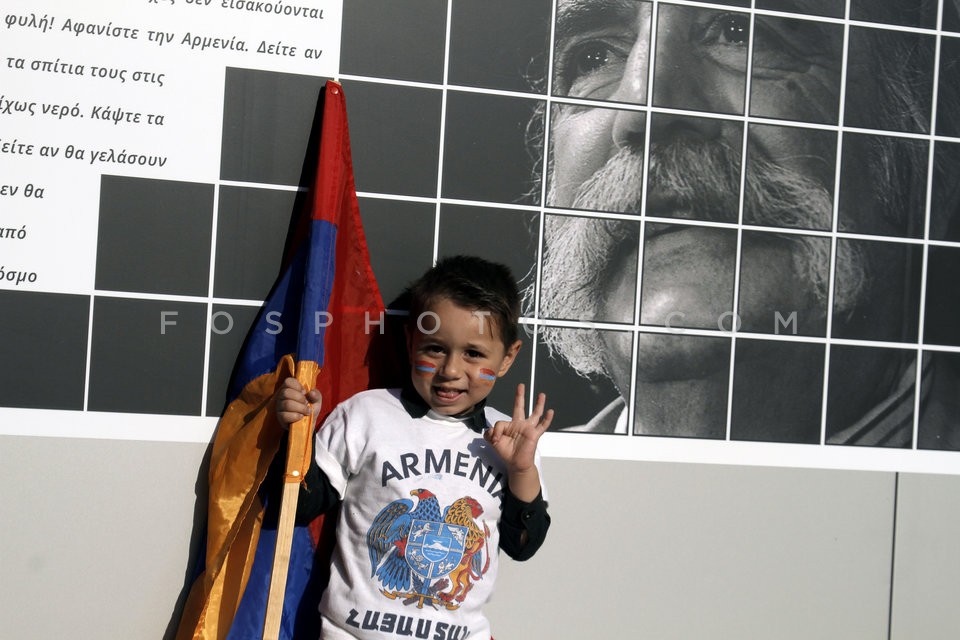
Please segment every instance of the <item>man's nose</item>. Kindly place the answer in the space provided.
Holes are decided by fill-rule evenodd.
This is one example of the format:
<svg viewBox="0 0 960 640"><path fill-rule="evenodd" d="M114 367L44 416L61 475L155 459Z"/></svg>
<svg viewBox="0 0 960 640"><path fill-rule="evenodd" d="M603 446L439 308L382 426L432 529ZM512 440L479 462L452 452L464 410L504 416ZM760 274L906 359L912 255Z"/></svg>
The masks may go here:
<svg viewBox="0 0 960 640"><path fill-rule="evenodd" d="M692 140L714 140L722 135L722 120L708 117L693 117L679 114L663 113L654 113L649 126L647 120L647 111L640 109L631 109L619 108L613 118L612 133L613 140L617 148L631 147L638 150L643 150L646 127L651 126L650 137L651 145L663 145L683 139Z"/></svg>
<svg viewBox="0 0 960 640"><path fill-rule="evenodd" d="M675 7L665 5L659 7L656 29L657 34L654 69L653 105L660 107L706 111L712 110L708 96L710 82L709 73L696 51L690 36L690 26L691 18L686 10L679 10Z"/></svg>
<svg viewBox="0 0 960 640"><path fill-rule="evenodd" d="M618 109L613 120L612 133L613 141L618 149L632 147L642 151L644 143L647 115L646 111L638 110Z"/></svg>
<svg viewBox="0 0 960 640"><path fill-rule="evenodd" d="M695 53L689 39L689 16L674 6L660 5L656 22L657 34L655 66L653 82L653 107L705 111L724 110L710 94L710 83L716 80L710 73L715 73ZM666 113L656 113L648 124L646 111L621 109L615 114L612 133L614 142L618 148L631 146L639 148L643 145L646 127L650 126L651 144L668 144L679 139L691 139L712 140L722 135L721 120ZM616 100L645 104L647 97L646 74L642 79L642 85L638 83L636 74L649 68L649 61L636 53L639 46L649 47L649 43L638 42L631 54L627 72L615 96Z"/></svg>
<svg viewBox="0 0 960 640"><path fill-rule="evenodd" d="M637 23L638 33L627 60L622 77L616 91L610 98L614 101L639 105L648 105L648 81L649 77L651 5L643 2L638 12ZM613 140L617 147L642 146L645 132L647 115L644 110L619 109L614 117L612 131Z"/></svg>

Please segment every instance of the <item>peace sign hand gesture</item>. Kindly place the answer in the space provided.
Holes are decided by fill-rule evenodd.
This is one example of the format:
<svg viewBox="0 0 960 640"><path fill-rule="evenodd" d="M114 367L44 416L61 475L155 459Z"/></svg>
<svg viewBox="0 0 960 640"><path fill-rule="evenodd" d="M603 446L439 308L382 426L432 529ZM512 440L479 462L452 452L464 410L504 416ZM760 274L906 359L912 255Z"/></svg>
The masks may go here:
<svg viewBox="0 0 960 640"><path fill-rule="evenodd" d="M507 465L510 488L516 497L526 502L532 501L540 491L539 474L535 465L535 456L539 439L551 424L554 414L553 409L545 410L546 397L544 393L539 393L530 416L525 417L524 384L519 384L516 391L511 421L498 421L495 425L484 432L484 437Z"/></svg>

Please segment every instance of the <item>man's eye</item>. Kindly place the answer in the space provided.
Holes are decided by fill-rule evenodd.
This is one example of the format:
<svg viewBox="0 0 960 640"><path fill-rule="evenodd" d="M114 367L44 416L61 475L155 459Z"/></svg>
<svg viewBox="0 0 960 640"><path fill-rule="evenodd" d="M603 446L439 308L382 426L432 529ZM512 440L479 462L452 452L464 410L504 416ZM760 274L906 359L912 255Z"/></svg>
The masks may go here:
<svg viewBox="0 0 960 640"><path fill-rule="evenodd" d="M749 18L741 14L725 14L717 18L718 43L732 45L746 45L749 41L750 31Z"/></svg>
<svg viewBox="0 0 960 640"><path fill-rule="evenodd" d="M605 38L595 38L560 46L555 70L557 81L556 91L564 95L605 100L620 80L629 50L628 44Z"/></svg>
<svg viewBox="0 0 960 640"><path fill-rule="evenodd" d="M577 76L589 74L599 69L610 62L611 58L611 51L609 47L603 43L598 41L594 41L580 46L574 53L572 57L572 72Z"/></svg>
<svg viewBox="0 0 960 640"><path fill-rule="evenodd" d="M709 45L733 46L738 47L748 45L750 37L750 21L747 15L735 13L726 13L715 16L707 25L702 33L701 43Z"/></svg>
<svg viewBox="0 0 960 640"><path fill-rule="evenodd" d="M702 33L700 43L704 51L719 63L739 72L745 71L747 46L753 39L753 58L752 65L754 74L793 72L803 72L809 68L811 55L824 55L833 41L825 36L821 26L811 21L786 20L757 17L752 26L748 15L737 13L722 13L713 17L706 25Z"/></svg>

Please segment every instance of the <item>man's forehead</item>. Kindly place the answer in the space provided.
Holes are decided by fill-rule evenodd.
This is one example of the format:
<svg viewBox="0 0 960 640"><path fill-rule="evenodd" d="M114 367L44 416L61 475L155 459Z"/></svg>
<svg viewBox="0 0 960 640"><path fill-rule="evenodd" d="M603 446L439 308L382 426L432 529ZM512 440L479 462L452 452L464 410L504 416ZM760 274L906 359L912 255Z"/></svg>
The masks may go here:
<svg viewBox="0 0 960 640"><path fill-rule="evenodd" d="M575 34L582 25L613 16L621 16L625 17L633 15L642 7L648 7L652 4L646 0L558 0L557 7L557 30L556 37L561 38Z"/></svg>
<svg viewBox="0 0 960 640"><path fill-rule="evenodd" d="M558 28L583 20L587 21L592 17L615 15L628 15L637 11L643 7L650 7L653 3L649 0L558 0L557 5ZM776 0L763 8L793 13L817 15L832 15L837 6L842 10L843 1L839 0ZM659 4L680 4L695 8L696 4L680 2L676 3L661 3ZM732 11L743 10L747 8L730 7ZM716 11L716 8L703 7L704 10ZM566 34L558 32L559 37Z"/></svg>
<svg viewBox="0 0 960 640"><path fill-rule="evenodd" d="M761 48L782 50L781 55L791 52L806 58L800 62L812 63L838 69L843 30L816 18L831 11L824 5L840 0L778 0L763 4L765 9L810 16L808 20L789 17L782 18L765 14L757 15L757 34L765 35L759 44ZM650 21L653 3L649 0L558 0L557 8L556 39L559 44L606 30L606 28ZM740 14L749 10L732 6L728 12L714 6L702 6L686 2L659 2L660 16L676 17L682 15L695 21L701 15L704 19L731 14ZM836 57L834 64L826 59Z"/></svg>

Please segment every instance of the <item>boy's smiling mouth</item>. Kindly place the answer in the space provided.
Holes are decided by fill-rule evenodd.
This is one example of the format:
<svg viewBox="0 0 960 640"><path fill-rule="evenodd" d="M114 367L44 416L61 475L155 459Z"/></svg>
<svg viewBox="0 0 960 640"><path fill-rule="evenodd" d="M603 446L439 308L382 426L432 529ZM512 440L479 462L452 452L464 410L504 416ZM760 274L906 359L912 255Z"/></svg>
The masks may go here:
<svg viewBox="0 0 960 640"><path fill-rule="evenodd" d="M455 400L461 396L464 392L464 390L441 386L434 386L433 389L435 395L442 400L449 400L447 401Z"/></svg>

